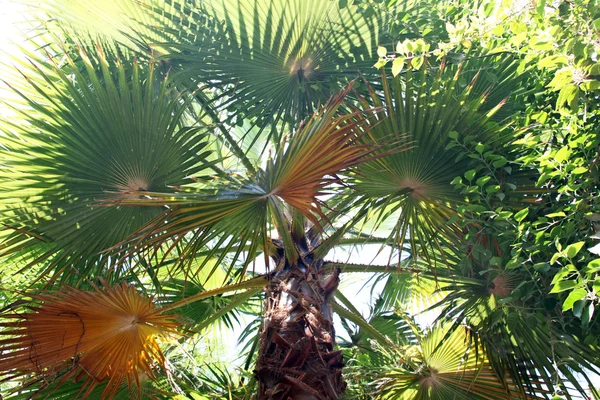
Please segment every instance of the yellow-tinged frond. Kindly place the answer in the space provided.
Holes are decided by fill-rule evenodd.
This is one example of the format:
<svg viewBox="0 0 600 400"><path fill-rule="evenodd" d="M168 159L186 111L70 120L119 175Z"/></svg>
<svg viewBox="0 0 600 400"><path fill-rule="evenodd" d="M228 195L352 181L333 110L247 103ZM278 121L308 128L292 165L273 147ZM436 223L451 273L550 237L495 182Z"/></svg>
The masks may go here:
<svg viewBox="0 0 600 400"><path fill-rule="evenodd" d="M7 314L0 316L6 321L0 324L5 329L1 332L0 377L7 379L30 376L50 382L57 380L64 382L72 378L83 383L80 395L85 399L99 383L108 381L101 398L111 398L125 380L130 388L139 387L142 377L153 377L157 365L164 365L165 359L159 345L159 339L175 332L178 325L173 315L164 315L162 310L156 307L151 298L143 296L132 286L124 284L113 286L95 287L96 291L86 291L69 287L63 292L32 295L33 304L27 307L28 312Z"/></svg>
<svg viewBox="0 0 600 400"><path fill-rule="evenodd" d="M435 324L430 331L424 332L414 325L418 345L398 345L379 349L383 363L376 381L378 399L409 400L429 400L462 399L485 400L540 399L550 393L542 387L542 382L536 381L531 383L537 386L535 392L523 392L514 380L504 370L502 377L496 373L482 348L470 339L470 334L462 327L456 327L450 324Z"/></svg>

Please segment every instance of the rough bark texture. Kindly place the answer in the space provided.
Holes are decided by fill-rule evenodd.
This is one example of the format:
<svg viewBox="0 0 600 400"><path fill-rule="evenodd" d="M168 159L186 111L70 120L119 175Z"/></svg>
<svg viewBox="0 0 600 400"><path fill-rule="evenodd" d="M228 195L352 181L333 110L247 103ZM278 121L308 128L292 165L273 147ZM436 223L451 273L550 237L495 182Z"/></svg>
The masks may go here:
<svg viewBox="0 0 600 400"><path fill-rule="evenodd" d="M335 336L332 321L332 315L329 303L331 294L337 287L339 269L325 281L319 274L320 261L306 265L300 261L298 266L287 266L282 270L275 273L266 291L265 300L265 310L260 350L256 373L259 383L258 399L289 400L321 400L340 399L347 385L341 376L342 360L342 352L333 350Z"/></svg>

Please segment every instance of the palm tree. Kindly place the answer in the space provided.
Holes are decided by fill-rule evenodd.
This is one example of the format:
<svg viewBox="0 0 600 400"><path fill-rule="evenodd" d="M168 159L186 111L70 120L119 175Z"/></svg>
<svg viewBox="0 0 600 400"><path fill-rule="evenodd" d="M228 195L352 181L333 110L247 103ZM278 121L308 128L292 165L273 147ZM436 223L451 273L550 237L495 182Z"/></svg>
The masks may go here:
<svg viewBox="0 0 600 400"><path fill-rule="evenodd" d="M52 2L44 10L52 16L41 39L44 49L14 60L8 86L19 98L12 103L16 116L3 122L0 198L4 231L0 248L3 263L30 277L28 301L6 301L0 370L6 380L22 380L14 398L42 391L54 398L140 396L166 396L166 392L192 393L196 376L170 367L176 349L160 345L178 332L194 337L216 320L232 318L240 308L253 309L261 321L246 332L258 399L341 399L347 385L343 377L344 351L336 348L333 314L392 352L398 344L393 331L375 319L366 320L337 288L342 273L371 271L388 280L383 301L388 313L408 291L434 286L448 295L439 305L451 321L430 333L431 339L419 342L422 362L459 387L439 395L452 397L462 390L488 399L548 392L564 378L577 383L570 370L598 366L579 354L587 348L574 339L545 352L553 336L527 310L527 303L502 301L515 288L519 273L485 266L477 251L505 258L510 244L480 233L482 222L471 218L473 207L507 198L520 208L529 199L532 170L505 172L505 163L516 159L518 133L497 115L509 94L517 95L523 84L512 58L482 57L460 65L430 59L423 68L392 78L371 68L387 10L365 12L330 1L315 1L133 2L124 0L104 9L91 0L88 5ZM332 251L368 242L378 244L391 255L387 264L339 263L329 258ZM384 370L379 378L387 398L423 379L421 372L401 364L401 374ZM458 176L485 184L492 178L504 195L470 204L465 193L456 190ZM460 341L470 341L479 353L461 364L456 356ZM204 380L229 384L226 375L214 368ZM398 275L411 277L411 284L397 286ZM467 390L455 379L475 382ZM450 353L448 364L432 365ZM424 398L433 398L429 390L416 391ZM240 398L253 392L237 387ZM453 368L466 371L458 379ZM486 79L493 66L495 80ZM437 379L425 378L433 389Z"/></svg>

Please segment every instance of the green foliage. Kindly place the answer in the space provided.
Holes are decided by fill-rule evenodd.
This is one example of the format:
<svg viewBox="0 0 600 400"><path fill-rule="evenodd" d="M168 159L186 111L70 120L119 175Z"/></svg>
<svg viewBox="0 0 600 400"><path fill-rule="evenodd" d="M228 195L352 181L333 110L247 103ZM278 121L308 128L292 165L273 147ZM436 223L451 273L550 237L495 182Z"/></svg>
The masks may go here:
<svg viewBox="0 0 600 400"><path fill-rule="evenodd" d="M2 285L18 289L51 285L54 278L84 287L95 278L134 282L163 307L176 307L190 335L167 351L174 370L142 385L142 398L211 399L250 398L257 388L252 372L259 341L262 277L246 280L260 261L274 268L268 257L294 265L301 250L311 249L310 257L323 260L323 275L340 266L345 273L372 271L382 293L365 319L350 297L336 292L332 306L351 340L339 340L348 364L349 398L568 398L587 389L588 372L600 370L600 108L600 7L595 0L544 2L446 0L442 1L319 0L129 1L54 1L40 6L51 17L41 25L41 51L13 58L5 68L13 97L6 97L15 117L0 122L0 258L3 270ZM244 325L247 317L253 319L241 335L243 369L212 360L197 345L216 341L214 327ZM386 265L347 264L328 261L334 252L371 240L388 256ZM57 398L77 397L77 385L71 381L57 389L51 381L13 392L12 398L26 398L40 390ZM421 328L413 317L420 312L434 313L439 319L432 329ZM0 300L10 308L16 294L2 289ZM135 396L123 387L122 398Z"/></svg>
<svg viewBox="0 0 600 400"><path fill-rule="evenodd" d="M528 94L519 100L525 109L511 118L514 126L521 130L521 137L514 142L515 152L492 151L489 143L473 140L461 141L457 132L449 134L454 141L450 146L462 146L479 165L453 180L456 189L469 197L464 211L471 211L474 219L485 221L485 231L511 242L511 255L505 264L508 269L527 268L545 280L543 293L560 293L563 311L572 311L588 328L598 301L595 264L597 257L598 163L599 145L598 132L599 66L597 59L600 10L597 2L584 0L551 4L542 1L520 8L512 2L471 4L457 8L458 2L447 2L436 8L447 20L445 30L448 40L438 42L436 50L414 44L423 39L438 19L430 18L411 42L400 42L392 56L381 54L392 59L405 57L407 50L414 49L452 58L461 52L463 58L477 57L481 54L518 54L520 61L519 73L528 73L532 78Z"/></svg>
<svg viewBox="0 0 600 400"><path fill-rule="evenodd" d="M19 119L3 121L2 126L7 135L3 137L0 203L7 226L13 232L6 237L2 253L12 254L18 259L26 255L30 258L20 262L44 263L46 275L53 271L58 277L70 263L78 264L79 272L74 281L97 274L105 270L111 259L100 252L118 244L161 212L160 207L130 208L103 207L100 202L131 198L134 191L171 191L173 187L191 182L190 175L199 180L212 163L208 160L207 141L200 128L182 125L182 116L191 100L175 92L164 77L159 76L151 65L141 67L134 60L110 60L100 47L92 57L83 52L72 56L65 54L66 64L62 67L50 60L22 66L23 81L12 84L24 103L17 110Z"/></svg>
<svg viewBox="0 0 600 400"><path fill-rule="evenodd" d="M549 4L541 1L521 8L512 2L482 3L446 2L435 7L445 18L445 40L420 48L415 46L417 39L428 44L426 34L438 21L431 17L410 40L400 39L395 49L380 49L378 67L390 68L394 75L407 75L421 65L407 69L406 57L418 56L423 51L451 60L478 59L481 55L498 54L501 58L516 54L519 59L518 71L528 89L515 101L522 109L511 109L510 122L517 135L511 145L494 148L492 143L471 138L464 139L458 132L449 132L450 148L459 147L472 162L470 168L457 172L452 182L457 192L465 196L464 204L458 210L461 218L450 219L461 227L467 243L463 247L467 260L459 253L444 262L454 271L480 283L453 283L443 289L450 293L439 305L456 304L441 311L449 319L466 322L473 330L475 340L482 344L495 368L510 371L512 378L528 387L527 377L516 370L524 368L520 360L531 360L537 370L528 368L533 377L541 373L543 382L556 382L554 392L568 395L560 380L565 379L582 391L586 390L568 370L552 364L555 359L570 359L583 351L579 344L596 346L598 333L598 221L599 169L598 103L598 20L600 13L597 2L578 1ZM562 346L547 347L544 343L566 330L573 337ZM591 355L571 366L576 370L580 367L597 369L598 359ZM527 329L534 329L539 333L527 340ZM541 340L541 330L548 330L551 336ZM509 354L520 355L511 362ZM501 295L492 305L491 298ZM522 332L517 336L510 338L516 331Z"/></svg>
<svg viewBox="0 0 600 400"><path fill-rule="evenodd" d="M494 153L494 148L509 156L518 133L507 124L496 123L492 119L504 103L488 105L486 100L494 98L493 93L502 93L501 99L511 94L503 83L487 86L483 77L483 89L479 80L483 70L471 77L469 68L484 68L499 63L496 74L510 81L514 79L515 65L511 60L504 61L491 57L478 64L463 64L456 67L442 62L438 67L415 72L410 68L403 77L388 78L383 74L383 99L372 89L371 94L372 102L383 109L377 115L379 122L371 132L379 141L392 140L395 135L411 140L412 148L404 152L363 164L353 183L368 208L367 219L376 218L375 228L386 220L396 221L388 237L389 241L401 247L405 240L410 240L412 256L421 250L427 256L430 247L441 248L444 241L460 241L462 233L456 223L464 218L464 213L479 204L465 206L466 196L478 187L470 185L461 191L455 190L456 174L464 174L468 181L473 180L477 171L485 166L483 173L495 172L507 163L506 157ZM488 149L484 152L482 143L487 143Z"/></svg>
<svg viewBox="0 0 600 400"><path fill-rule="evenodd" d="M277 144L282 139L274 124L283 121L293 126L312 114L318 106L356 77L360 69L367 73L373 57L372 50L378 39L379 22L376 14L368 15L357 13L354 6L341 6L335 1L326 2L310 0L256 2L252 0L226 0L210 2L196 2L172 1L179 11L161 16L170 24L181 19L189 19L189 13L200 13L184 29L168 30L161 44L155 47L160 59L172 68L175 78L184 85L197 85L209 88L213 93L206 94L213 104L226 111L228 122L242 126L249 119L260 130L247 134L255 135L263 133ZM144 42L152 39L144 37ZM254 135L252 141L259 140Z"/></svg>

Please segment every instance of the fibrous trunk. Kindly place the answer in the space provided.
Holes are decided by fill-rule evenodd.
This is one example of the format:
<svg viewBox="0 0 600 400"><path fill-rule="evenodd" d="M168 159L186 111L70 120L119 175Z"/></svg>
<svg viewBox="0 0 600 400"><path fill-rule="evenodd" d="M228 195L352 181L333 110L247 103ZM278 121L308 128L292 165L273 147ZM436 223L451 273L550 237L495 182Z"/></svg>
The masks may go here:
<svg viewBox="0 0 600 400"><path fill-rule="evenodd" d="M346 385L341 375L342 361L342 351L334 351L334 333L331 310L329 305L331 293L337 286L339 270L325 280L319 273L319 261L307 265L302 263L295 266L288 266L274 274L267 288L265 296L265 309L261 339L261 344L256 373L259 383L258 399L297 400L321 400L340 399Z"/></svg>

